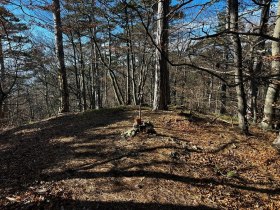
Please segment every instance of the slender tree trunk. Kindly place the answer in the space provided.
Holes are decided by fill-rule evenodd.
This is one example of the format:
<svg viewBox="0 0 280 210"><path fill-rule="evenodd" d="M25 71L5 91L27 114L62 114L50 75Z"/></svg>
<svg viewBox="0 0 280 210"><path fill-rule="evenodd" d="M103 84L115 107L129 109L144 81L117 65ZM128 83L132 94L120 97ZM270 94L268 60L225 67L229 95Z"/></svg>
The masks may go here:
<svg viewBox="0 0 280 210"><path fill-rule="evenodd" d="M49 92L49 87L47 77L47 71L44 66L43 64L41 65L42 69L44 78L45 92L45 100L47 111L48 117L51 117L50 103Z"/></svg>
<svg viewBox="0 0 280 210"><path fill-rule="evenodd" d="M112 60L111 42L112 41L111 32L111 30L108 23L109 42L109 72L109 76L111 80L113 85L113 89L115 94L115 96L119 105L123 105L124 103L124 99L122 94L115 74L111 68Z"/></svg>
<svg viewBox="0 0 280 210"><path fill-rule="evenodd" d="M97 50L95 45L94 49L94 53L95 67L95 109L97 109L97 110L101 108L102 108L101 89L101 83L100 79L101 75L100 76L100 71L97 61Z"/></svg>
<svg viewBox="0 0 280 210"><path fill-rule="evenodd" d="M126 62L127 66L126 75L126 104L129 105L131 104L131 78L130 61L130 43L129 39L131 38L130 35L129 22L128 9L127 5L127 1L125 0L124 5L125 3L125 10L126 32L126 45L127 49Z"/></svg>
<svg viewBox="0 0 280 210"><path fill-rule="evenodd" d="M208 100L208 107L211 112L213 110L211 110L212 108L213 93L214 87L214 78L211 74L210 79L209 87Z"/></svg>
<svg viewBox="0 0 280 210"><path fill-rule="evenodd" d="M220 109L220 114L226 114L227 112L226 108L227 100L227 95L226 97L227 89L227 85L223 82L221 82L220 99L220 104L221 102Z"/></svg>
<svg viewBox="0 0 280 210"><path fill-rule="evenodd" d="M55 43L56 53L58 65L58 76L60 85L61 97L61 108L60 112L70 112L69 95L68 87L66 70L64 58L63 39L62 32L62 28L60 10L60 4L59 0L53 0L53 13L54 23L55 39Z"/></svg>
<svg viewBox="0 0 280 210"><path fill-rule="evenodd" d="M225 82L221 81L220 90L220 108L219 113L222 114L226 114L227 112L227 108L226 110L227 104L227 84ZM229 58L230 50L228 45L227 44L224 48L225 52L224 59L226 63L225 68L225 70L228 70L229 68L229 64L228 66L229 60ZM228 19L226 23L226 27L228 30L230 21ZM227 41L228 43L228 40Z"/></svg>
<svg viewBox="0 0 280 210"><path fill-rule="evenodd" d="M275 103L279 89L280 78L279 73L280 75L280 62L279 58L280 54L280 43L275 41L272 41L272 60L273 58L272 65L272 72L273 76L271 77L270 81L266 95L264 109L264 116L261 125L264 129L269 129L272 127L272 123L274 116L274 111L273 104ZM278 6L277 11L276 22L274 30L273 37L278 38L280 38L280 1L278 1Z"/></svg>
<svg viewBox="0 0 280 210"><path fill-rule="evenodd" d="M108 103L108 71L106 68L104 78L104 91L103 104L106 106Z"/></svg>
<svg viewBox="0 0 280 210"><path fill-rule="evenodd" d="M168 55L168 18L167 16L169 8L170 0L158 0L157 24L157 30L156 41L158 49L156 49L156 55L155 78L154 97L153 106L153 110L168 110L168 104L170 100L169 79L169 72L166 58Z"/></svg>
<svg viewBox="0 0 280 210"><path fill-rule="evenodd" d="M90 29L90 36L91 34L90 43L91 49L90 54L91 58L90 67L90 105L91 109L94 109L95 107L95 75L95 59L96 57L95 52L96 52L95 48L94 37L94 33L92 29Z"/></svg>
<svg viewBox="0 0 280 210"><path fill-rule="evenodd" d="M126 79L126 104L129 105L131 104L131 83L130 68L130 59L129 48L127 51L127 64ZM127 47L129 47L128 45Z"/></svg>
<svg viewBox="0 0 280 210"><path fill-rule="evenodd" d="M260 85L258 81L258 78L262 70L263 66L263 57L265 49L265 42L266 40L262 37L261 36L256 39L256 44L252 49L252 58L253 64L250 73L251 78L252 78L250 82L250 96L249 105L252 117L253 123L257 123L258 113L257 105L258 91L259 91L258 86ZM264 0L260 3L267 4L262 8L260 24L259 26L260 28L259 30L260 34L266 34L268 31L268 25L270 6L270 0Z"/></svg>
<svg viewBox="0 0 280 210"><path fill-rule="evenodd" d="M70 38L70 40L72 45L74 61L75 80L76 86L76 95L78 102L78 106L80 113L82 110L82 104L81 89L80 84L79 73L77 63L77 58L76 45L75 45L73 36L71 33Z"/></svg>
<svg viewBox="0 0 280 210"><path fill-rule="evenodd" d="M235 76L236 90L237 96L238 116L239 126L241 130L244 134L248 134L249 132L248 128L248 124L246 116L246 107L247 103L246 102L246 98L243 81L242 62L242 50L240 38L238 34L234 34L230 37L232 38L233 48L234 64ZM229 5L230 25L230 29L234 31L238 31L239 28L238 23L238 0L228 0Z"/></svg>
<svg viewBox="0 0 280 210"><path fill-rule="evenodd" d="M138 103L137 91L136 84L135 72L136 68L135 63L135 57L132 51L132 46L131 49L131 65L132 69L131 76L132 85L133 101L136 106Z"/></svg>
<svg viewBox="0 0 280 210"><path fill-rule="evenodd" d="M78 33L79 46L80 56L80 66L81 72L82 90L83 106L83 110L85 111L87 110L87 106L86 87L85 68L83 52L82 42L80 33Z"/></svg>
<svg viewBox="0 0 280 210"><path fill-rule="evenodd" d="M0 33L0 77L1 75L0 80L0 119L3 118L4 118L4 106L5 94L3 89L5 84L5 73L4 56L2 44L2 40L1 35Z"/></svg>
<svg viewBox="0 0 280 210"><path fill-rule="evenodd" d="M0 77L1 81L0 79L1 91L3 87L2 86L5 80L5 70L4 59L4 55L2 43L1 33L0 36L0 73L1 79Z"/></svg>

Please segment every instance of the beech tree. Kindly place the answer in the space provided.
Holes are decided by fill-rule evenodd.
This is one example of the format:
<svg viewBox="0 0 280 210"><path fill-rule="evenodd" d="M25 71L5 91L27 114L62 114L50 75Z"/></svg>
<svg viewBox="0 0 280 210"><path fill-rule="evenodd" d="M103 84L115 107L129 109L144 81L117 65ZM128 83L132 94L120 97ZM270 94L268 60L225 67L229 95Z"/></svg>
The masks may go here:
<svg viewBox="0 0 280 210"><path fill-rule="evenodd" d="M169 10L170 2L169 0L158 0L157 23L157 27L156 44L157 46L155 58L155 82L154 93L153 110L164 110L168 109L168 104L170 100L169 74L167 59L168 55L168 19L167 15Z"/></svg>
<svg viewBox="0 0 280 210"><path fill-rule="evenodd" d="M279 92L280 80L280 62L279 58L280 54L280 45L279 41L272 41L271 50L272 54L271 59L272 59L271 70L272 75L269 80L269 84L266 95L265 99L264 108L264 115L261 124L263 128L268 129L272 127L272 123L274 116L274 108L277 96ZM280 1L278 1L276 20L273 35L273 37L278 38L280 38Z"/></svg>
<svg viewBox="0 0 280 210"><path fill-rule="evenodd" d="M251 59L251 64L249 68L249 73L251 78L250 81L250 88L248 97L249 97L248 103L253 123L257 123L259 111L258 108L258 96L260 85L259 78L263 74L264 66L264 60L263 58L265 54L266 43L266 39L264 37L260 36L258 37L253 37L253 41L251 49L251 54L250 61ZM261 1L260 2L262 7L261 11L260 20L256 30L258 32L261 34L267 34L268 32L268 25L271 2L270 0L263 0Z"/></svg>
<svg viewBox="0 0 280 210"><path fill-rule="evenodd" d="M242 66L242 50L240 38L238 34L235 34L231 35L233 46L234 69L235 73L235 80L236 86L238 113L238 120L240 129L246 134L248 134L248 122L246 116L246 111L247 111L246 107L247 105L246 100L246 96L244 88L244 84ZM237 32L239 30L238 23L238 4L239 4L238 0L228 0L229 13L230 19L230 29Z"/></svg>

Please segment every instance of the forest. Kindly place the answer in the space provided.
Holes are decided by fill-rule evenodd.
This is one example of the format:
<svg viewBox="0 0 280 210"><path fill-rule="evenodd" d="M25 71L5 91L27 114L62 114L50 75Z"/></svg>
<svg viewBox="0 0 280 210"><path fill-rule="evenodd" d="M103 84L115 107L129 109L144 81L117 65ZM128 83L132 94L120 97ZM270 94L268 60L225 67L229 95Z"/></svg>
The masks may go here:
<svg viewBox="0 0 280 210"><path fill-rule="evenodd" d="M73 0L0 0L0 209L192 209L280 209L280 0Z"/></svg>

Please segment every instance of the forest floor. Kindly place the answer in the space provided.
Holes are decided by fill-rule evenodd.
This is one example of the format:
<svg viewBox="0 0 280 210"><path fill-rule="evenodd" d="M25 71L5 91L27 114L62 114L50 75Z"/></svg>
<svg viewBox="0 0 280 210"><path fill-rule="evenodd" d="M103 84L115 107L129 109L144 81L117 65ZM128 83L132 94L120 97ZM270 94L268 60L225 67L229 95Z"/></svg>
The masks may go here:
<svg viewBox="0 0 280 210"><path fill-rule="evenodd" d="M141 133L132 138L125 138L120 135L131 127L138 111L129 107L87 112L82 114L69 114L18 127L4 130L0 134L0 209L57 209L61 210L72 209L134 209L168 210L193 209L280 209L280 153L270 145L277 135L272 133L266 133L256 128L251 129L252 135L246 137L239 134L236 127L209 116L195 115L189 117L178 115L178 111L168 111L152 112L148 110L143 110L143 119L154 123L157 134L152 135Z"/></svg>

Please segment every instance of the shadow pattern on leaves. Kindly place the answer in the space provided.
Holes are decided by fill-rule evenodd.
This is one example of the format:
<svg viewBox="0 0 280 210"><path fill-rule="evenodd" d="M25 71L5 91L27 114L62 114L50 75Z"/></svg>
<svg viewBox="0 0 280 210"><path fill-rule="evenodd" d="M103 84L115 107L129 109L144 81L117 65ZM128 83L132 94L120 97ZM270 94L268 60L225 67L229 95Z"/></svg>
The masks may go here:
<svg viewBox="0 0 280 210"><path fill-rule="evenodd" d="M188 206L172 204L148 203L138 203L130 201L125 202L125 201L116 202L92 201L83 201L67 199L64 199L56 197L47 197L48 202L45 201L41 202L27 204L23 207L22 205L18 206L16 204L8 206L7 209L25 209L34 210L41 209L45 210L50 209L58 209L71 210L75 209L92 210L215 210L216 208L209 207L204 205L192 206Z"/></svg>
<svg viewBox="0 0 280 210"><path fill-rule="evenodd" d="M0 151L0 193L2 189L14 187L14 191L29 185L30 184L41 180L43 170L54 167L73 157L75 152L71 146L74 144L77 139L84 137L84 133L89 129L101 127L124 120L128 120L129 114L121 109L115 109L109 110L105 109L105 110L96 111L79 114L70 114L28 125L21 126L4 132L0 134L0 149L2 145L10 144L11 146ZM72 138L72 141L54 141L57 139L66 138ZM85 139L84 141L90 142L97 139ZM98 145L94 148L98 150Z"/></svg>

